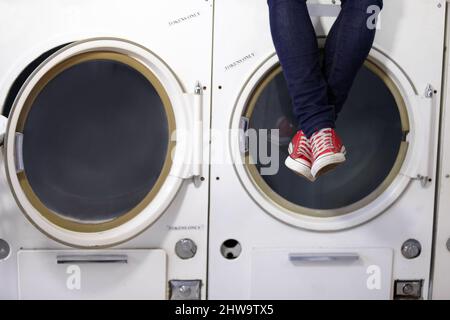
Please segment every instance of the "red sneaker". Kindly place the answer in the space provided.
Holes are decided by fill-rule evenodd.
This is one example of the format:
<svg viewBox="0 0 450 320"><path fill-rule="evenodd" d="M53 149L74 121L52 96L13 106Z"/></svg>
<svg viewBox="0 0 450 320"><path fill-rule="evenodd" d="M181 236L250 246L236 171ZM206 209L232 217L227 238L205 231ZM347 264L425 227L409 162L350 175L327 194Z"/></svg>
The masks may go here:
<svg viewBox="0 0 450 320"><path fill-rule="evenodd" d="M314 133L310 139L310 143L313 156L313 164L311 169L311 173L315 178L333 169L340 164L346 161L346 150L334 129L330 128L326 128Z"/></svg>
<svg viewBox="0 0 450 320"><path fill-rule="evenodd" d="M309 140L304 133L300 130L292 139L288 149L289 155L285 161L285 165L290 169L299 175L307 179L312 182L316 181L314 177L311 173L312 158L312 154Z"/></svg>

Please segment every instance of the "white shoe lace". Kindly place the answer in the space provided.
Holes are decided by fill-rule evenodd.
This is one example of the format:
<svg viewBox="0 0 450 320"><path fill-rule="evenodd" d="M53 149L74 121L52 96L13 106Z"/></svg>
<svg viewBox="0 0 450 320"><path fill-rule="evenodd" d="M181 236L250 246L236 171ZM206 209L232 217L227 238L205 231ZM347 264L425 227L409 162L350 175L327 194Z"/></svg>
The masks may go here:
<svg viewBox="0 0 450 320"><path fill-rule="evenodd" d="M311 158L312 156L308 139L304 136L303 136L299 144L298 143L297 153L300 154L306 155L307 157Z"/></svg>
<svg viewBox="0 0 450 320"><path fill-rule="evenodd" d="M322 130L318 132L312 137L311 141L311 145L314 156L320 154L324 151L330 149L334 149L334 146L332 138L332 133L330 129L322 129Z"/></svg>

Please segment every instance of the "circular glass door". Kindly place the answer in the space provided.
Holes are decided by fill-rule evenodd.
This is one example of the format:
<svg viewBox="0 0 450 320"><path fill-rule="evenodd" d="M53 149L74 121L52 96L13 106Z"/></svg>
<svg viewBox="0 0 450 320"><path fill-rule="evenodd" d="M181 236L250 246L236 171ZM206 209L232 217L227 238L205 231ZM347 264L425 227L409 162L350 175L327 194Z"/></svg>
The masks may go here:
<svg viewBox="0 0 450 320"><path fill-rule="evenodd" d="M271 69L257 85L249 99L243 115L248 121L248 128L260 133L256 135L260 140L262 129L268 131L267 149L279 154L279 170L273 175L261 175L261 169L265 167L259 158L255 159L247 152L245 164L247 171L258 188L271 201L295 214L317 217L335 217L349 213L366 205L382 194L398 174L406 155L407 147L406 138L409 128L405 105L397 88L384 72L373 63L368 60L358 75L345 106L337 121L337 129L342 138L347 149L348 155L346 163L312 183L298 176L285 167L284 161L288 154L288 143L295 133L297 125L292 115L291 101L280 65ZM279 139L272 134L274 130L278 130Z"/></svg>
<svg viewBox="0 0 450 320"><path fill-rule="evenodd" d="M127 240L140 232L158 217L163 212L180 185L181 178L169 178L172 167L171 154L176 143L171 140L171 134L175 129L175 115L172 102L165 88L174 87L171 76L164 78L157 77L150 66L149 59L156 59L149 52L130 43L113 39L94 40L74 44L51 57L26 82L11 111L6 144L6 162L9 181L16 199L26 215L43 231L55 239L79 246L109 245ZM99 47L114 48L110 50L95 50ZM158 64L153 62L152 67L156 68Z"/></svg>

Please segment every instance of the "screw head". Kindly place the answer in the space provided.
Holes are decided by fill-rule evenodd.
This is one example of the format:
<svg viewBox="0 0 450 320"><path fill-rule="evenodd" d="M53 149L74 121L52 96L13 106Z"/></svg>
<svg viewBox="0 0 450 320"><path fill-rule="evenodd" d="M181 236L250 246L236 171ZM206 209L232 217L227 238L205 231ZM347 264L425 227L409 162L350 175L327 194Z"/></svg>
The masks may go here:
<svg viewBox="0 0 450 320"><path fill-rule="evenodd" d="M407 259L412 259L416 258L420 255L421 251L421 246L420 242L414 239L409 239L403 243L401 250L403 256Z"/></svg>
<svg viewBox="0 0 450 320"><path fill-rule="evenodd" d="M409 295L413 293L414 291L414 287L410 284L405 284L402 289L403 293L407 295Z"/></svg>
<svg viewBox="0 0 450 320"><path fill-rule="evenodd" d="M179 290L180 294L185 297L191 296L190 295L192 290L191 289L191 288L185 285L184 285L179 288Z"/></svg>

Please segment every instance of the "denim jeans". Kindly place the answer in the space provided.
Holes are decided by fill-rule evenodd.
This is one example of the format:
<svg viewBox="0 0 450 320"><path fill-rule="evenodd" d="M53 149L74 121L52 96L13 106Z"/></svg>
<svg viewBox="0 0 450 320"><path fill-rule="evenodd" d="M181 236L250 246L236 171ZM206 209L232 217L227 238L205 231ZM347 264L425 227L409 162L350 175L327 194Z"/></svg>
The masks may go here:
<svg viewBox="0 0 450 320"><path fill-rule="evenodd" d="M286 79L293 106L293 113L298 122L298 126L309 138L315 131L325 128L335 128L335 121L345 102L357 74L372 48L376 30L373 17L376 11L368 10L370 6L377 6L381 11L383 4L383 0L341 0L341 11L326 39L323 64L321 64L317 37L307 9L306 0L268 0L271 34Z"/></svg>

